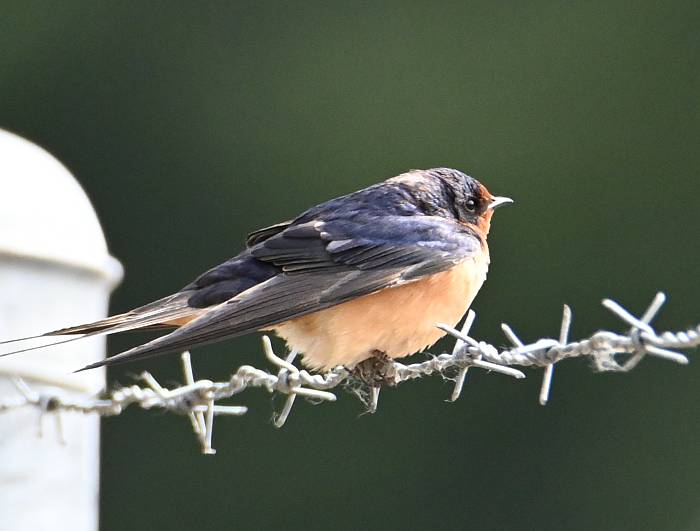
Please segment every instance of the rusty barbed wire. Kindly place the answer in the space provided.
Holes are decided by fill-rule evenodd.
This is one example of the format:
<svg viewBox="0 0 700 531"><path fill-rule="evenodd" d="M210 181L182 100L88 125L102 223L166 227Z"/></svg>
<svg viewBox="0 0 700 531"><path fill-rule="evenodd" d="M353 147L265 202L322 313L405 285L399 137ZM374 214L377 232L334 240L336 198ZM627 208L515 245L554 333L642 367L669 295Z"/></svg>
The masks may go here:
<svg viewBox="0 0 700 531"><path fill-rule="evenodd" d="M240 367L225 381L219 382L203 379L195 380L189 352L181 354L185 385L169 389L161 386L154 376L145 371L140 377L143 384L122 387L100 396L75 395L59 389L36 391L20 378L13 379L19 395L0 399L0 413L26 407L37 407L42 414L55 413L59 436L63 438L60 414L65 411L106 416L118 415L126 408L133 405L146 409L157 408L188 417L204 454L213 454L212 442L214 418L221 415L241 416L247 412L246 406L221 405L217 402L237 395L249 388L263 388L269 392L287 395L283 407L273 420L275 427L282 427L288 418L297 396L323 402L334 402L337 396L330 390L350 381L364 382L369 388L368 410L374 413L377 409L381 385L394 386L406 381L435 374L445 376L456 373L450 400L455 401L460 397L468 371L472 368L479 368L517 378L525 378L525 373L513 367L542 367L544 371L539 400L543 406L548 402L555 365L563 360L578 357L589 357L598 371L630 372L647 355L682 364L688 364L688 358L674 350L692 348L700 345L700 326L683 331L657 333L650 324L666 300L663 293L658 293L642 316L638 319L613 300L605 299L602 304L630 327L622 334L603 330L577 341L568 341L573 315L567 305L564 309L557 339L544 338L525 344L507 324L502 325L503 332L513 346L503 351L488 343L474 339L468 335L476 315L470 310L461 331L440 323L435 324L456 340L452 352L433 356L422 362L410 364L388 361L380 369L381 377L374 381L358 376L357 371L339 367L324 374L313 374L294 365L296 351L281 359L274 351L269 337L263 336L263 348L267 359L275 368L275 373L245 365Z"/></svg>

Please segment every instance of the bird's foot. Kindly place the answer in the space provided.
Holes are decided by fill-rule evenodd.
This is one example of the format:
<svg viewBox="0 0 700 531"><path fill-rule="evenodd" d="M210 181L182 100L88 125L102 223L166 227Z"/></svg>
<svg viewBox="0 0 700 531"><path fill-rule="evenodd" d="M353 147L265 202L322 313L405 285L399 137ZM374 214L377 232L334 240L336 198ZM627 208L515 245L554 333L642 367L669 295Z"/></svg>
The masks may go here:
<svg viewBox="0 0 700 531"><path fill-rule="evenodd" d="M353 377L372 387L387 386L395 386L396 382L395 378L396 374L394 363L392 359L385 353L375 349L370 357L357 364L351 371Z"/></svg>

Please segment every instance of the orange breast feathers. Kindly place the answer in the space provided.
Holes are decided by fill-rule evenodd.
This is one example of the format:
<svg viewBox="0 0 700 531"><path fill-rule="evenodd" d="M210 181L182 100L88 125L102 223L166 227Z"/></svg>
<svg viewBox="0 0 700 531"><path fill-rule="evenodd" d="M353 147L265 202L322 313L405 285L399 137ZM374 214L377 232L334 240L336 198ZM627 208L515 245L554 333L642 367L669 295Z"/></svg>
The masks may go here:
<svg viewBox="0 0 700 531"><path fill-rule="evenodd" d="M424 350L446 334L434 325L439 322L455 326L465 314L485 279L488 267L488 251L480 253L480 258L467 259L449 270L403 285L360 297L351 301L279 324L273 328L278 335L286 340L288 347L303 354L303 364L314 369L328 370L338 365L352 366L380 351L392 358L402 357Z"/></svg>

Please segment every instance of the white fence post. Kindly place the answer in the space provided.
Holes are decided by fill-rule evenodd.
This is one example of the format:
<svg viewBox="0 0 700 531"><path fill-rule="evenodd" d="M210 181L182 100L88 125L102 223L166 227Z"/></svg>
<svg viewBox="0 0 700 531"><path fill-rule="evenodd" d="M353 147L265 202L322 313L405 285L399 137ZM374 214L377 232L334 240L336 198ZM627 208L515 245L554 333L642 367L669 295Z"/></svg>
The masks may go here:
<svg viewBox="0 0 700 531"><path fill-rule="evenodd" d="M85 193L65 167L43 149L13 134L0 130L0 340L32 335L68 325L98 319L106 315L109 294L122 278L121 264L109 254L98 219ZM98 525L99 467L99 417L51 411L50 400L41 416L31 407L10 411L0 417L0 528L16 531L44 529L69 529L73 531L95 531ZM58 389L65 394L99 391L104 385L104 371L75 374L71 371L105 356L105 339L87 339L51 348L0 358L0 397L6 398L21 392L39 394ZM3 346L0 352L37 345L47 340L35 340Z"/></svg>

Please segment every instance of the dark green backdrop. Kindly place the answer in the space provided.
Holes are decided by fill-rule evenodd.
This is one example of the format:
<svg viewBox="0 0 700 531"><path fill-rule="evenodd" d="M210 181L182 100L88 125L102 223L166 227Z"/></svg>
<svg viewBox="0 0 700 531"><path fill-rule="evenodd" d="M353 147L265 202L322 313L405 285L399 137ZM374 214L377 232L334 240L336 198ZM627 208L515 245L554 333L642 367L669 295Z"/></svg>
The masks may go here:
<svg viewBox="0 0 700 531"><path fill-rule="evenodd" d="M247 231L288 217L318 201L353 190L410 168L444 165L460 168L483 180L496 193L514 197L517 205L498 212L492 233L492 270L476 302L478 337L503 344L498 323L508 321L527 339L556 334L562 302L574 308L574 337L619 324L598 305L608 295L638 312L659 289L671 298L658 324L678 328L700 322L698 178L700 174L700 8L696 2L297 2L0 2L0 125L45 146L74 172L95 202L113 253L126 265L126 279L113 298L112 311L122 311L179 288L204 269L238 252ZM281 403L258 390L239 397L252 411L244 418L219 420L215 434L216 457L201 456L186 419L135 410L103 422L102 529L108 531L127 529L456 529L700 530L699 362L684 368L649 359L630 375L594 375L583 360L558 367L550 407L537 405L540 371L529 371L525 382L474 372L459 403L445 403L451 387L435 379L384 391L378 414L360 416L362 406L348 394L336 405L298 404L283 431L271 427L271 407ZM221 379L241 363L265 365L257 337L247 337L194 352L197 375ZM166 358L110 373L111 381L130 382L130 375L147 368L165 382L180 378L176 359ZM109 348L114 353L138 339L114 338Z"/></svg>

